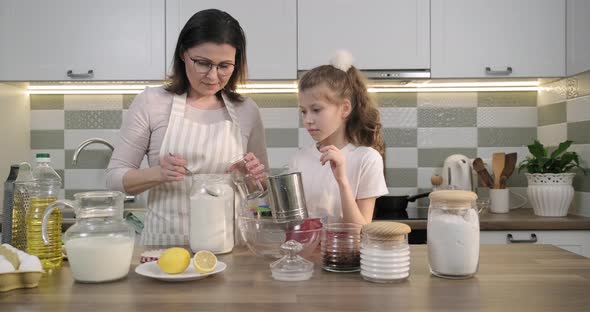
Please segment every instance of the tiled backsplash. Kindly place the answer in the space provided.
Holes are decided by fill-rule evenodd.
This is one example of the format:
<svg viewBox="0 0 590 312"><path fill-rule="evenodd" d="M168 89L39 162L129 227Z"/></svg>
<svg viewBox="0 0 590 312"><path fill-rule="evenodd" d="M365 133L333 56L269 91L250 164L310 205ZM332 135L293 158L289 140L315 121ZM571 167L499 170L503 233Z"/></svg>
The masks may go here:
<svg viewBox="0 0 590 312"><path fill-rule="evenodd" d="M543 86L544 87L538 94L538 138L545 145L554 146L567 139L574 141L573 149L580 155L584 167L590 167L590 71ZM590 175L578 174L574 180L574 186L576 193L574 206L577 214L590 216Z"/></svg>
<svg viewBox="0 0 590 312"><path fill-rule="evenodd" d="M443 161L448 155L459 153L471 157L491 158L492 153L497 151L518 152L521 160L527 153L526 145L537 137L537 92L461 92L457 93L376 93L376 99L381 107L386 149L386 180L392 194L413 194L431 188L430 177L434 174L440 174ZM100 137L114 143L123 117L134 97L127 95L31 95L31 148L33 152L49 152L52 156L52 164L64 176L65 196L70 199L73 193L84 190L104 189L105 185L105 169L111 152L103 145L90 145L81 153L77 166L70 165L73 152L79 143L91 137ZM287 163L289 158L297 148L312 143L311 139L300 123L296 94L256 94L251 97L258 103L265 127L271 168L278 169ZM507 184L520 193L525 193L526 181L522 175L514 175Z"/></svg>

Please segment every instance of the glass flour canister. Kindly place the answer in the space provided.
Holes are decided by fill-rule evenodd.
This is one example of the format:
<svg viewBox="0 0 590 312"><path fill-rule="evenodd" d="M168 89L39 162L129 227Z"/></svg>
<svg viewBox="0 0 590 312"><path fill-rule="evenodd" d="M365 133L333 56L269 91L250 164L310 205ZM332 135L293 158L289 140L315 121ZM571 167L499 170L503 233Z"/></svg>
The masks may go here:
<svg viewBox="0 0 590 312"><path fill-rule="evenodd" d="M428 213L427 232L427 245L430 270L433 275L444 278L461 279L473 277L478 269L480 241L480 230L478 212L475 206L477 195L472 192L460 190L443 190L430 193L430 205Z"/></svg>
<svg viewBox="0 0 590 312"><path fill-rule="evenodd" d="M361 261L361 276L366 280L379 283L389 283L405 281L410 276L410 251L408 243L408 234L412 229L406 224L395 222L374 222L369 224L365 224L362 228Z"/></svg>

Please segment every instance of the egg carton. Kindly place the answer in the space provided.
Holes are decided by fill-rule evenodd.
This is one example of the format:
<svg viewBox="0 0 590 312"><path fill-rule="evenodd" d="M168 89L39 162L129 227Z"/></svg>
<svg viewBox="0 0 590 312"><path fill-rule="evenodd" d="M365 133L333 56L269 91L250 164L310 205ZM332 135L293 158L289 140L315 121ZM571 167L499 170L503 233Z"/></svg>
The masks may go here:
<svg viewBox="0 0 590 312"><path fill-rule="evenodd" d="M25 288L32 288L37 287L42 276L43 272L33 271L15 271L13 272L0 273L0 292L4 292L16 289Z"/></svg>

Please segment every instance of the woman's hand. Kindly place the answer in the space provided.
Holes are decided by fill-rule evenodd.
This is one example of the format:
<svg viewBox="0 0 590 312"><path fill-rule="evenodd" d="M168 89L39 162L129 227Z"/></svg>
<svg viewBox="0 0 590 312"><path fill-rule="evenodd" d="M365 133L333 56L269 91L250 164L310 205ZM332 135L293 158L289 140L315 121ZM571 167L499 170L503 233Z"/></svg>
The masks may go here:
<svg viewBox="0 0 590 312"><path fill-rule="evenodd" d="M248 174L254 177L259 180L262 180L266 178L265 166L263 165L253 153L249 152L244 157L244 164L246 171L247 169Z"/></svg>
<svg viewBox="0 0 590 312"><path fill-rule="evenodd" d="M319 149L322 154L320 158L321 164L325 165L329 160L332 171L337 182L342 182L347 179L346 174L346 162L344 156L340 150L336 146L332 145L324 146Z"/></svg>
<svg viewBox="0 0 590 312"><path fill-rule="evenodd" d="M161 182L166 183L164 182L182 181L187 173L184 167L188 163L183 158L170 154L164 156L160 161L160 170Z"/></svg>

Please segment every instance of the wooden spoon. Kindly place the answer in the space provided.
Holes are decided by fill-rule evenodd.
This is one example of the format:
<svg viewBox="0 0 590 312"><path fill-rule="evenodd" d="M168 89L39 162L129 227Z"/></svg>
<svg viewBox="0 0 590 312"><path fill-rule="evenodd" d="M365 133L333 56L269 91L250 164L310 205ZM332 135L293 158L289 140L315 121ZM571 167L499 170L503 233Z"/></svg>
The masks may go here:
<svg viewBox="0 0 590 312"><path fill-rule="evenodd" d="M504 171L506 154L504 153L493 153L492 164L494 176L494 188L499 190L500 186L500 182L503 170Z"/></svg>
<svg viewBox="0 0 590 312"><path fill-rule="evenodd" d="M473 163L473 167L476 172L477 172L480 179L483 185L487 187L492 188L494 183L492 178L486 168L481 158L476 158Z"/></svg>
<svg viewBox="0 0 590 312"><path fill-rule="evenodd" d="M505 155L505 163L504 168L501 174L501 177L505 177L506 178L502 180L500 184L500 188L505 188L506 186L506 181L512 174L515 168L517 160L517 153L510 153Z"/></svg>

